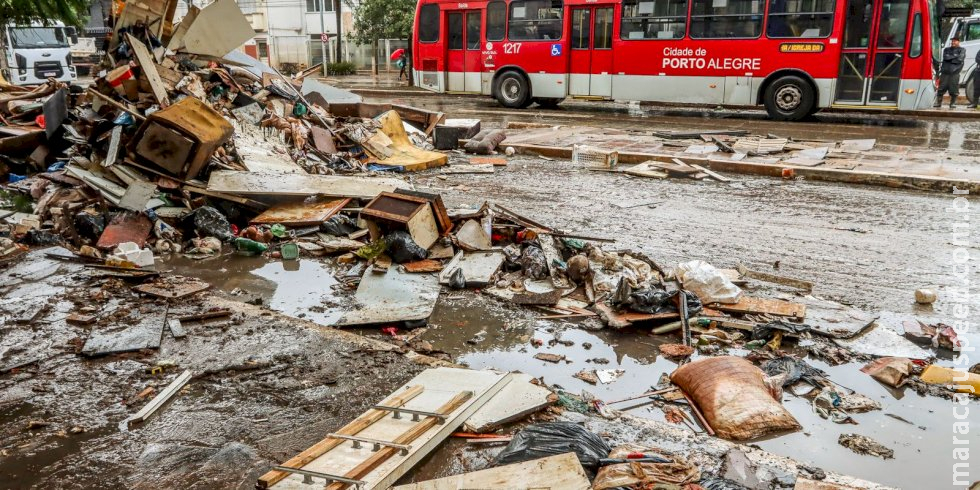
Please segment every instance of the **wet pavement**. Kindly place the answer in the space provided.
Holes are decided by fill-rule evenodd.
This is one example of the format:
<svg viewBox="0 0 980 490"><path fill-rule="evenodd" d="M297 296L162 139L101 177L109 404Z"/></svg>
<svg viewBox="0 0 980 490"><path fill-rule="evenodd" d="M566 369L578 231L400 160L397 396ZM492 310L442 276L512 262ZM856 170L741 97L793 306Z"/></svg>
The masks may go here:
<svg viewBox="0 0 980 490"><path fill-rule="evenodd" d="M730 185L680 180L663 181L598 174L565 162L514 157L494 175L441 175L437 169L410 176L417 188L440 193L450 207L479 207L483 196L539 222L588 235L616 238L608 249L637 249L668 268L683 260L704 259L720 267L733 267L739 260L752 268L815 282L815 295L875 312L913 315L926 321L951 321L945 296L956 283L950 266L953 250L948 195L744 177ZM648 391L661 374L673 372L677 364L658 355L657 344L679 341L676 336L654 336L640 330L604 331L597 320L538 320L539 312L506 304L473 292L444 292L425 330L417 337L474 369L493 368L524 371L577 395L584 390L607 401ZM752 442L761 448L831 470L902 488L931 488L948 478L952 466L950 428L953 403L946 399L919 395L911 390L890 390L859 371L863 361L833 366L812 357L807 362L829 373L832 380L882 403L882 410L852 415L859 425L838 425L817 416L806 399L784 393L784 403L805 430ZM287 314L329 325L342 307L344 295L335 291L331 267L315 259L292 263L229 255L198 263L179 261L166 263L178 273L199 275L225 291L246 290L239 299L256 300ZM467 450L458 442L441 447L418 471L420 475L440 476L459 471L488 452ZM836 443L840 433L865 434L895 450L895 460L856 455ZM593 386L572 376L582 369L622 369L625 373L613 383ZM932 308L915 306L911 294L918 287L935 287L941 300ZM640 404L628 411L635 415L663 421L660 409ZM554 364L532 358L538 351L565 355L569 362ZM371 327L355 331L383 340L390 338ZM980 337L974 333L966 339L976 346ZM980 272L973 270L968 279L980 281ZM656 202L625 209L616 206ZM532 338L543 342L540 348L532 346Z"/></svg>
<svg viewBox="0 0 980 490"><path fill-rule="evenodd" d="M489 97L479 96L437 94L425 91L417 93L398 93L382 95L365 95L365 101L405 104L446 113L455 118L479 118L485 123L532 122L557 125L582 125L623 129L722 130L744 129L756 134L772 133L784 137L810 140L821 139L830 140L875 138L881 143L895 146L926 148L972 156L980 155L980 110L975 118L940 119L916 118L886 113L819 113L811 120L789 123L769 120L762 109L729 109L709 107L684 106L673 107L614 102L592 102L568 100L555 109L543 109L535 105L525 109L506 109Z"/></svg>

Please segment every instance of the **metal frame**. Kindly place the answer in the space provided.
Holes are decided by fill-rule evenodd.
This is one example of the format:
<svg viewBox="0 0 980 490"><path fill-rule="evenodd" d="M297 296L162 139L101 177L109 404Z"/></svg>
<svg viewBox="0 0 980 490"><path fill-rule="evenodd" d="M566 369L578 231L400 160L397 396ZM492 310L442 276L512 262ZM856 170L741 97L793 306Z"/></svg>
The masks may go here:
<svg viewBox="0 0 980 490"><path fill-rule="evenodd" d="M395 448L398 449L401 455L407 455L411 449L411 445L398 444L393 442L374 439L369 438L331 433L327 437L352 441L352 447L356 449L361 449L361 443L373 444L372 451L376 452L380 450L382 446Z"/></svg>
<svg viewBox="0 0 980 490"><path fill-rule="evenodd" d="M284 472L302 475L304 484L311 484L315 483L313 478L321 478L325 479L327 483L337 482L352 485L359 490L363 489L367 482L363 480L358 480L330 474L283 466L274 466L273 470Z"/></svg>

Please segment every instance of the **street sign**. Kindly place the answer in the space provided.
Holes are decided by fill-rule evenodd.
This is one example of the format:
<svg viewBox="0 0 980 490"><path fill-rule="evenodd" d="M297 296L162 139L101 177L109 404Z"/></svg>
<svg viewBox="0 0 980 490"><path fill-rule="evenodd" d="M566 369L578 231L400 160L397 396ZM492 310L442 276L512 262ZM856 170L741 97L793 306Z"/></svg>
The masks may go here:
<svg viewBox="0 0 980 490"><path fill-rule="evenodd" d="M551 56L560 56L562 52L562 45L560 44L552 44L551 49Z"/></svg>
<svg viewBox="0 0 980 490"><path fill-rule="evenodd" d="M329 35L326 33L321 33L320 39L322 43L324 43L328 42L329 38Z"/></svg>

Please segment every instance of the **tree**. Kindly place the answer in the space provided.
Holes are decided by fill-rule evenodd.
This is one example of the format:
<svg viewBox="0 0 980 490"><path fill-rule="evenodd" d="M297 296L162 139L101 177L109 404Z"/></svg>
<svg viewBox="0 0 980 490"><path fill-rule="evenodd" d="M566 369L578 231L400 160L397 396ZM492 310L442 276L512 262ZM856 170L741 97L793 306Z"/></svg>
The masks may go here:
<svg viewBox="0 0 980 490"><path fill-rule="evenodd" d="M346 0L354 12L354 23L352 36L355 42L363 44L371 44L375 61L374 67L376 75L378 68L378 40L383 39L408 39L411 33L415 12L416 0L361 0L357 6L351 5L351 0Z"/></svg>
<svg viewBox="0 0 980 490"><path fill-rule="evenodd" d="M47 22L60 21L67 25L80 26L87 16L91 0L0 0L0 24L14 23L21 24L28 24L34 21Z"/></svg>

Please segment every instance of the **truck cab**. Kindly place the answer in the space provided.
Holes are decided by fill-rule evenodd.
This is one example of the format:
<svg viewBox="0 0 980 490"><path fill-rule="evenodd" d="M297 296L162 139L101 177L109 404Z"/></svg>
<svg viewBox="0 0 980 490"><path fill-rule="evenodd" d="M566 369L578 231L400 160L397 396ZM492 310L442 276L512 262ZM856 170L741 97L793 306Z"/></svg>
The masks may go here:
<svg viewBox="0 0 980 490"><path fill-rule="evenodd" d="M980 47L980 14L975 12L971 17L960 17L953 19L952 25L943 47L945 48L951 45L952 38L956 37L960 38L960 46L966 49L966 57L963 70L960 79L960 86L965 89L965 94L971 103L976 103L973 99L973 75L977 67L975 60Z"/></svg>
<svg viewBox="0 0 980 490"><path fill-rule="evenodd" d="M44 83L49 77L64 82L71 82L77 79L70 52L70 45L77 37L74 28L65 26L58 21L49 25L34 23L30 25L5 25L0 32L0 49L2 53L0 60L0 68L5 79L13 85L36 85Z"/></svg>

